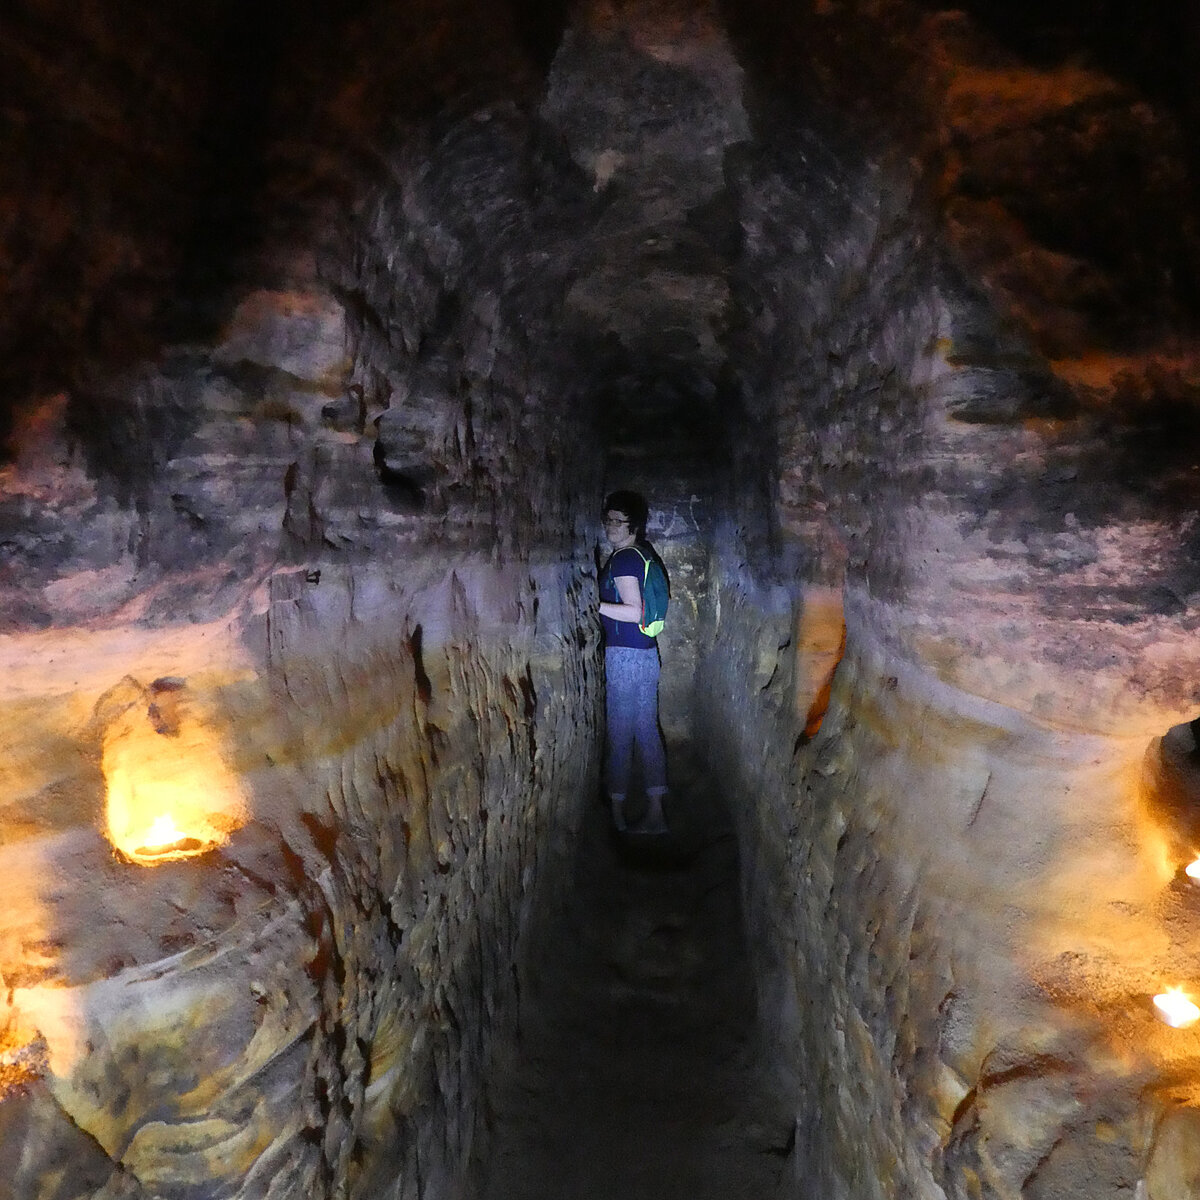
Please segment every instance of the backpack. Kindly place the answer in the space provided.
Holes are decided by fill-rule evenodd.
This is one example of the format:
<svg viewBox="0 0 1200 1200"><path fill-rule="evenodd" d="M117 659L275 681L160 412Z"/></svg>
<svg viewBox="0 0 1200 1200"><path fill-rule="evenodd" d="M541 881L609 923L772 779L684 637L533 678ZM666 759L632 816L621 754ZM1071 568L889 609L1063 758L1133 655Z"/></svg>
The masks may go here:
<svg viewBox="0 0 1200 1200"><path fill-rule="evenodd" d="M670 584L665 568L653 549L647 555L638 545L633 547L645 563L644 577L642 588L642 616L638 628L649 637L657 637L664 627L670 596Z"/></svg>

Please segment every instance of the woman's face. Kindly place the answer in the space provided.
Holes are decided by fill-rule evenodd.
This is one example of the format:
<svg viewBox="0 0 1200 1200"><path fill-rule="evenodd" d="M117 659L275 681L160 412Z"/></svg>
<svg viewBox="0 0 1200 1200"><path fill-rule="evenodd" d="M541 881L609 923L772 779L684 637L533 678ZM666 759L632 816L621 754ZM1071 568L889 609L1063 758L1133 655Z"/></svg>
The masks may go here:
<svg viewBox="0 0 1200 1200"><path fill-rule="evenodd" d="M609 510L604 514L603 523L606 538L615 551L635 544L637 538L630 527L627 515L616 510Z"/></svg>

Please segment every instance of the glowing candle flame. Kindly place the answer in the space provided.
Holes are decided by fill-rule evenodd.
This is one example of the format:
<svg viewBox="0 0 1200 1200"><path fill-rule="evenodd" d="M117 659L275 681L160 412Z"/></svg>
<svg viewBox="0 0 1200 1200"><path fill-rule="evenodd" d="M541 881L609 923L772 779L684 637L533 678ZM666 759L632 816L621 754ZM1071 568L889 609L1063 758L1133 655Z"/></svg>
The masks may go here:
<svg viewBox="0 0 1200 1200"><path fill-rule="evenodd" d="M141 838L136 840L140 842L130 853L132 857L143 861L157 859L186 857L203 851L212 845L186 833L177 826L170 815L161 815L153 821Z"/></svg>
<svg viewBox="0 0 1200 1200"><path fill-rule="evenodd" d="M228 841L231 832L245 822L246 798L242 783L225 762L215 732L183 714L176 734L163 734L134 706L111 724L105 738L102 764L106 783L106 821L109 840L127 858L150 866L202 854Z"/></svg>
<svg viewBox="0 0 1200 1200"><path fill-rule="evenodd" d="M180 841L186 837L183 831L179 829L169 814L164 814L156 818L143 836L143 845L149 849L169 846Z"/></svg>
<svg viewBox="0 0 1200 1200"><path fill-rule="evenodd" d="M1197 858L1185 867L1185 873L1193 883L1200 885L1200 858Z"/></svg>
<svg viewBox="0 0 1200 1200"><path fill-rule="evenodd" d="M1185 1028L1200 1020L1200 1008L1179 988L1170 988L1164 993L1154 996L1153 1001L1159 1016L1164 1022L1175 1028Z"/></svg>

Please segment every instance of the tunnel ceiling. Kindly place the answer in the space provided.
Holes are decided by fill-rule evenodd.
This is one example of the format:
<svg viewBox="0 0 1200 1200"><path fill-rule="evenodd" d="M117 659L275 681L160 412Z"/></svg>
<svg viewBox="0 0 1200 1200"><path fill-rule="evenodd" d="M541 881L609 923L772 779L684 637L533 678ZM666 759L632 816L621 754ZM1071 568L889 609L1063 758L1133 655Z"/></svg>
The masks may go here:
<svg viewBox="0 0 1200 1200"><path fill-rule="evenodd" d="M725 45L715 36L678 55L669 39L672 30L648 30L640 46L601 30L570 32L554 62L539 116L561 140L603 200L566 296L566 313L592 332L614 361L604 364L603 407L616 427L669 428L689 425L717 436L711 417L717 381L726 352L724 333L730 301L729 274L737 247L735 217L726 187L725 152L751 136L741 97L741 72Z"/></svg>
<svg viewBox="0 0 1200 1200"><path fill-rule="evenodd" d="M182 23L166 16L145 23L137 6L84 7L71 17L35 0L22 0L3 17L6 75L15 82L16 103L6 109L10 262L0 302L8 401L76 379L89 363L135 361L159 343L211 330L238 278L283 279L335 250L345 213L377 180L390 147L491 106L514 106L532 142L563 156L554 180L527 170L525 205L552 189L583 208L567 248L551 236L532 257L569 254L569 265L543 294L606 411L635 393L662 421L708 428L728 343L731 263L740 250L737 198L727 188L728 150L750 142L763 146L827 108L867 136L888 129L919 155L962 254L1052 354L1073 356L1090 339L1142 341L1196 307L1195 221L1182 210L1187 156L1177 122L1087 67L1088 57L1112 59L1112 41L1081 15L1075 36L1067 13L1023 63L1017 31L980 5L979 21L900 2L871 7L731 5L718 16L701 5L661 4L633 39L613 32L603 6L581 7L565 42L566 6L529 0L485 11L467 0L395 6L299 4L282 24L263 6L212 6ZM1176 72L1195 50L1170 14L1146 22L1131 53L1129 79L1140 79L1156 55ZM723 18L733 43L714 37L682 62L668 48L689 22L718 26ZM537 291L509 262L499 288Z"/></svg>
<svg viewBox="0 0 1200 1200"><path fill-rule="evenodd" d="M67 554L96 567L115 539L106 505L116 504L138 563L175 568L245 550L233 527L210 516L203 478L177 478L192 445L215 451L230 395L321 443L310 467L264 464L261 487L295 545L337 544L328 529L380 484L395 522L440 522L468 541L488 538L503 511L513 539L532 538L539 504L561 505L581 446L628 476L659 462L681 493L711 495L773 545L799 544L836 583L846 569L885 600L916 596L931 578L919 567L937 498L961 560L957 588L988 598L991 579L1049 618L1037 652L1104 661L1102 638L1071 624L1072 613L1098 612L1134 629L1145 610L1175 612L1196 589L1191 555L1168 550L1195 508L1195 290L1200 250L1182 119L1084 58L1031 62L964 12L904 3L788 9L672 2L483 10L467 1L412 6L300 7L290 24L245 25L234 11L181 29L165 17L132 35L118 9L73 23L29 2L4 19L22 105L5 116L21 163L10 243L22 256L0 307L10 391L25 433L63 412L65 452L79 455L96 494L70 517L18 501L9 582L15 619L57 619L40 590ZM1156 548L1130 573L1112 528L1122 521ZM124 98L137 79L164 99L127 117ZM285 341L293 319L321 361L300 362ZM255 78L232 96L221 89L226 67ZM957 619L953 591L922 600ZM353 360L343 385L337 371L342 336ZM366 555L375 537L357 531L344 541Z"/></svg>

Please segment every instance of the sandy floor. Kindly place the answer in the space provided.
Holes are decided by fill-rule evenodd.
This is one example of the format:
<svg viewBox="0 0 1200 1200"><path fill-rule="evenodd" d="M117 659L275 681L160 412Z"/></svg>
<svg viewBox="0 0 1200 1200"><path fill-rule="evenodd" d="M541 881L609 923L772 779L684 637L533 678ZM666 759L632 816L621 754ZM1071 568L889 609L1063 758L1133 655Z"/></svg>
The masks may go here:
<svg viewBox="0 0 1200 1200"><path fill-rule="evenodd" d="M521 1043L511 1063L502 1065L493 1095L494 1152L483 1173L485 1200L638 1200L771 1198L796 1193L793 1161L794 1121L787 1104L772 1091L760 1056L752 987L738 909L736 848L727 819L713 803L679 797L668 814L674 831L669 838L617 838L598 805L587 814L579 852L575 890L558 916L533 974L534 993L526 996Z"/></svg>

